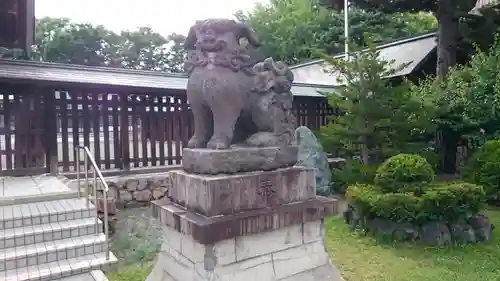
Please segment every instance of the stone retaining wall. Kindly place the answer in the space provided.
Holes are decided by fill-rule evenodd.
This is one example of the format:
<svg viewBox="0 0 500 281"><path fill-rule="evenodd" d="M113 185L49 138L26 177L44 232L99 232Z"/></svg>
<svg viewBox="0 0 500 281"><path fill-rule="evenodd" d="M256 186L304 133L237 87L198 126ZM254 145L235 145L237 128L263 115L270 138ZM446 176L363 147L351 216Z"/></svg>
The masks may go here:
<svg viewBox="0 0 500 281"><path fill-rule="evenodd" d="M161 199L167 195L170 185L170 175L169 171L164 173L136 175L130 176L121 176L105 178L110 189L108 195L111 199L115 199L118 204L124 206L149 203L151 201Z"/></svg>
<svg viewBox="0 0 500 281"><path fill-rule="evenodd" d="M151 201L160 199L166 196L169 190L171 181L169 172L162 172L164 173L150 174L142 174L123 176L106 177L106 181L109 187L108 199L106 204L101 194L99 195L99 199L97 202L97 208L99 213L99 217L104 221L104 205L107 205L107 209L109 224L109 229L111 234L115 233L116 215L118 210L118 206L123 207L131 207L143 205L147 205Z"/></svg>

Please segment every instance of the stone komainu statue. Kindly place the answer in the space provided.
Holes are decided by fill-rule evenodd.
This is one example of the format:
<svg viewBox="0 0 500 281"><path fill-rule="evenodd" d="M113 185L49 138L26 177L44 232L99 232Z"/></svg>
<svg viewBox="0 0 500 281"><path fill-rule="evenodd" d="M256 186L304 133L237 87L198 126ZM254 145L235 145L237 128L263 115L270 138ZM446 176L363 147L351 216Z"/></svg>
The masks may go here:
<svg viewBox="0 0 500 281"><path fill-rule="evenodd" d="M271 57L259 63L252 51L261 45L254 31L244 24L225 19L209 19L197 22L190 30L185 42L185 47L188 53L188 57L185 64L189 77L187 88L187 96L190 103L194 118L195 133L188 144L189 148L227 149L233 144L244 144L248 146L275 146L290 145L294 135L295 121L292 111L293 96L290 90L293 80L293 75L285 63L279 62L274 62ZM247 47L240 45L241 38L247 38L249 45Z"/></svg>

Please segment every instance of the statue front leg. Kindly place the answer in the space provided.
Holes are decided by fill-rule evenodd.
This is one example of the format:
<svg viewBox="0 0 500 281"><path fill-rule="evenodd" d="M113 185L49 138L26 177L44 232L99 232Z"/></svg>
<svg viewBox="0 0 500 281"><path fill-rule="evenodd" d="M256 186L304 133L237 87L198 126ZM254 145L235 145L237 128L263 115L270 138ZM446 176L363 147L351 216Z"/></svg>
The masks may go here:
<svg viewBox="0 0 500 281"><path fill-rule="evenodd" d="M208 106L199 101L194 101L196 102L191 102L191 107L193 115L194 123L194 133L188 143L188 148L207 148L207 143L212 135L213 131L213 127L212 116L210 110Z"/></svg>
<svg viewBox="0 0 500 281"><path fill-rule="evenodd" d="M214 149L226 149L230 147L234 135L235 125L237 120L241 112L241 107L233 105L225 104L219 104L216 109L212 108L214 124L214 132L212 137L207 144L207 148Z"/></svg>

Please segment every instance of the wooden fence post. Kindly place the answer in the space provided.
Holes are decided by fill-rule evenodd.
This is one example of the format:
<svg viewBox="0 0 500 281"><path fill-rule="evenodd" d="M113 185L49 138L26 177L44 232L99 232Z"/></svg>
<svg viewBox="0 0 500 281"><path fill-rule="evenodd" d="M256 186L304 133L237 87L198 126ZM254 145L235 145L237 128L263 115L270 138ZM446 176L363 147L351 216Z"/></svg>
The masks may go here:
<svg viewBox="0 0 500 281"><path fill-rule="evenodd" d="M121 93L120 98L120 128L120 151L121 167L119 168L126 170L130 170L130 151L129 146L130 148L129 131L129 126L128 97L128 93Z"/></svg>
<svg viewBox="0 0 500 281"><path fill-rule="evenodd" d="M46 154L46 164L47 172L53 175L58 175L58 153L57 130L57 112L56 107L55 92L50 88L46 87L42 89L44 105L44 126L44 143Z"/></svg>

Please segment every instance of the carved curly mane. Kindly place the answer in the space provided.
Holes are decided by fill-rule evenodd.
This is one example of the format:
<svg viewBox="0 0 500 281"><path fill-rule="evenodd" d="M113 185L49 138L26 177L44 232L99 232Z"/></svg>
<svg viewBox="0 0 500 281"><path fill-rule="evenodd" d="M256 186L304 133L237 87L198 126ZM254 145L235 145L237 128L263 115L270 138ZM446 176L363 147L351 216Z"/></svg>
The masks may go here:
<svg viewBox="0 0 500 281"><path fill-rule="evenodd" d="M287 65L282 62L274 62L273 58L268 58L262 62L255 65L253 69L256 76L256 86L253 90L257 93L263 95L262 99L269 98L268 110L273 116L273 133L278 137L280 145L288 145L293 141L296 121L293 111L293 95L290 91L294 77Z"/></svg>
<svg viewBox="0 0 500 281"><path fill-rule="evenodd" d="M253 75L253 67L257 61L248 50L239 44L240 38L246 38L252 47L256 47L260 46L260 42L252 29L245 25L232 20L224 19L209 19L201 21L197 21L195 25L191 28L184 44L185 49L189 52L184 67L189 74L197 67L205 67L209 64L226 67L236 72L241 70L248 75Z"/></svg>

